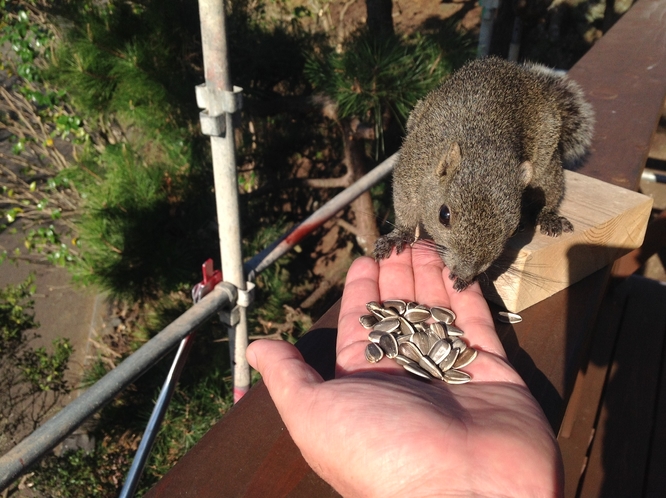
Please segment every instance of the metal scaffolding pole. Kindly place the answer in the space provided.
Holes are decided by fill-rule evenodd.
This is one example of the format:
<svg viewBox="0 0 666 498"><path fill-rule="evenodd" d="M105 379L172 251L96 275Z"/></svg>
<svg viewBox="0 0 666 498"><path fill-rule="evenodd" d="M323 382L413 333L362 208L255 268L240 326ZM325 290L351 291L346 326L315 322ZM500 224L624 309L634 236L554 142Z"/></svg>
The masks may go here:
<svg viewBox="0 0 666 498"><path fill-rule="evenodd" d="M223 280L236 286L239 293L239 304L228 316L228 323L235 402L250 389L250 370L244 354L248 344L247 321L247 308L251 300L248 296L246 281L243 270L235 149L232 117L241 107L240 88L232 86L229 73L224 5L224 0L199 0L199 8L205 76L205 84L196 88L199 107L206 109L200 114L203 133L211 136L211 141L217 214L222 266Z"/></svg>

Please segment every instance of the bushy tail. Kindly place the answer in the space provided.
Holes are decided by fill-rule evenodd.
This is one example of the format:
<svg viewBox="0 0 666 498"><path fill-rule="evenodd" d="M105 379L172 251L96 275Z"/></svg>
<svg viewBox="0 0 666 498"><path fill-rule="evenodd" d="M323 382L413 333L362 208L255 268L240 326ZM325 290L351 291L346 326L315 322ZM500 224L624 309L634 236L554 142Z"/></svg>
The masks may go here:
<svg viewBox="0 0 666 498"><path fill-rule="evenodd" d="M548 82L555 94L560 110L562 125L560 144L560 154L565 166L571 167L576 165L587 153L592 140L595 120L593 108L585 98L582 90L578 84L563 74L540 65L535 64L530 67L541 74Z"/></svg>

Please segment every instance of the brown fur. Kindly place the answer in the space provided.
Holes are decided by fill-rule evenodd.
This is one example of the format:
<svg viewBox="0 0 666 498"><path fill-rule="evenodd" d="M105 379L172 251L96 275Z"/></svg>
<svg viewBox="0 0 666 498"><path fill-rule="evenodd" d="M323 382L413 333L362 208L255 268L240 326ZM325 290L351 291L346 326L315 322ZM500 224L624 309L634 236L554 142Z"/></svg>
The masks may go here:
<svg viewBox="0 0 666 498"><path fill-rule="evenodd" d="M569 221L556 213L564 193L563 162L571 165L585 155L591 141L593 126L593 112L576 83L542 66L516 64L492 57L468 63L417 104L408 120L406 137L393 176L393 194L397 228L379 239L375 247L375 258L380 259L390 256L393 246L400 252L405 244L413 242L417 226L423 228L436 244L444 262L451 269L456 289L462 290L499 257L508 239L518 227L526 198L538 200L533 215L542 232L554 236L573 229ZM439 213L442 205L448 206L451 215L449 227L440 223Z"/></svg>

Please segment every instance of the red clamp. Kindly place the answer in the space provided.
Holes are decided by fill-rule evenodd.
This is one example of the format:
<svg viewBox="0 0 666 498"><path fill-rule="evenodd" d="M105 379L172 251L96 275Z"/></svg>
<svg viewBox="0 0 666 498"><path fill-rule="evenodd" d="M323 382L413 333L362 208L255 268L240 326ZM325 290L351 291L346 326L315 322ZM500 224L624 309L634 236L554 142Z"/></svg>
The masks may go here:
<svg viewBox="0 0 666 498"><path fill-rule="evenodd" d="M202 298L208 294L216 285L222 281L222 272L219 270L213 270L213 261L210 257L202 266L203 280L194 286L192 290L192 298L195 303L199 302Z"/></svg>

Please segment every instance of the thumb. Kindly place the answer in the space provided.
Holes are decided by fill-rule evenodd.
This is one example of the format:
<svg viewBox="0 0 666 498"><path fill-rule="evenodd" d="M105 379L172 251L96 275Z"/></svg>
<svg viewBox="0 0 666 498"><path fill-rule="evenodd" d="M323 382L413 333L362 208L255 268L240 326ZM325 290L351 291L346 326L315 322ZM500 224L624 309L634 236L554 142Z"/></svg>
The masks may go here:
<svg viewBox="0 0 666 498"><path fill-rule="evenodd" d="M310 391L323 381L322 377L310 366L305 362L300 352L291 344L285 341L265 340L258 340L250 344L246 352L246 357L250 365L261 373L264 382L274 403L288 428L296 412L311 400Z"/></svg>

